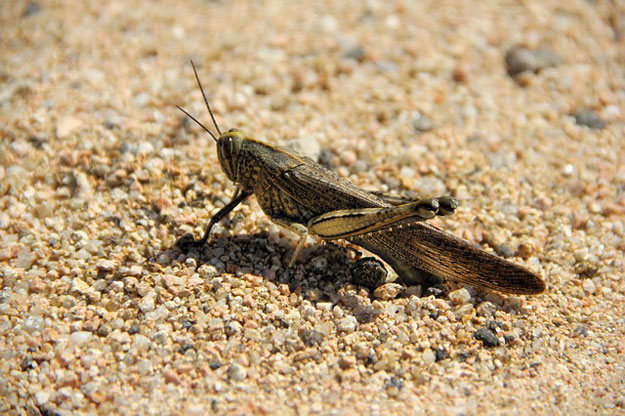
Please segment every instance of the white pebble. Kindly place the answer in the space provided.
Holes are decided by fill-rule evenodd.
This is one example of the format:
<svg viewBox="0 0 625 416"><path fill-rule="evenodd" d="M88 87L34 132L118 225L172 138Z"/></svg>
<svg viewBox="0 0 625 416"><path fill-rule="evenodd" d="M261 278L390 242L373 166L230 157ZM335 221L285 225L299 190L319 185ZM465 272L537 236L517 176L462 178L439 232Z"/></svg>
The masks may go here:
<svg viewBox="0 0 625 416"><path fill-rule="evenodd" d="M357 319L353 316L347 316L347 317L343 319L339 322L338 329L338 330L342 332L351 333L355 331L356 329L358 324Z"/></svg>
<svg viewBox="0 0 625 416"><path fill-rule="evenodd" d="M470 302L471 298L471 296L468 290L464 288L457 290L450 293L449 292L449 297L452 302L457 305L464 304Z"/></svg>
<svg viewBox="0 0 625 416"><path fill-rule="evenodd" d="M70 336L70 341L74 344L79 346L85 344L90 341L93 335L91 332L85 331L75 331L77 332L73 332Z"/></svg>
<svg viewBox="0 0 625 416"><path fill-rule="evenodd" d="M424 352L423 350L422 357L423 361L427 364L431 364L435 362L436 361L436 357L434 352L429 348L427 348Z"/></svg>
<svg viewBox="0 0 625 416"><path fill-rule="evenodd" d="M145 296L141 301L139 305L140 310L144 313L147 313L153 311L155 307L154 300L155 299L151 296Z"/></svg>
<svg viewBox="0 0 625 416"><path fill-rule="evenodd" d="M230 380L239 381L240 381L244 380L247 376L247 372L243 367L236 363L234 363L228 368L227 373L227 375Z"/></svg>
<svg viewBox="0 0 625 416"><path fill-rule="evenodd" d="M594 282L590 279L585 279L582 283L582 287L585 292L589 294L593 294L596 290L596 286Z"/></svg>

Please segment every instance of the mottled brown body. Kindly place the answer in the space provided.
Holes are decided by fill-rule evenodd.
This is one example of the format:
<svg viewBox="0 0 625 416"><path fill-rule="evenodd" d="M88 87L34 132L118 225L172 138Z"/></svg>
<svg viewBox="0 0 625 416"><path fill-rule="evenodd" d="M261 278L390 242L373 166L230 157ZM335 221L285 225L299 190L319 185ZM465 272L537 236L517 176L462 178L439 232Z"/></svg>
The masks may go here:
<svg viewBox="0 0 625 416"><path fill-rule="evenodd" d="M417 284L429 274L503 292L526 294L542 293L545 285L540 278L527 269L486 252L466 241L426 223L411 221L346 239L376 254L392 266L405 284ZM366 208L380 208L396 206L379 196L358 187L312 160L291 150L271 146L250 138L243 138L239 164L238 177L231 179L252 191L264 212L273 219L298 223L306 226L312 218L330 211Z"/></svg>
<svg viewBox="0 0 625 416"><path fill-rule="evenodd" d="M246 136L234 129L221 134L205 96L205 101L219 135L215 135L185 111L181 109L208 132L217 143L218 158L225 173L238 187L234 199L211 218L203 238L191 244L204 244L208 239L212 226L224 217L242 201L253 194L263 210L272 220L297 232L303 237L309 232L327 240L343 238L376 254L392 266L405 284L419 284L433 277L455 280L480 287L508 293L529 294L543 293L545 287L544 282L530 270L484 251L470 243L423 222L437 215L451 215L459 203L450 196L411 200L395 196L391 197L361 189L309 158L287 148L275 147ZM306 239L302 238L294 254L293 261Z"/></svg>

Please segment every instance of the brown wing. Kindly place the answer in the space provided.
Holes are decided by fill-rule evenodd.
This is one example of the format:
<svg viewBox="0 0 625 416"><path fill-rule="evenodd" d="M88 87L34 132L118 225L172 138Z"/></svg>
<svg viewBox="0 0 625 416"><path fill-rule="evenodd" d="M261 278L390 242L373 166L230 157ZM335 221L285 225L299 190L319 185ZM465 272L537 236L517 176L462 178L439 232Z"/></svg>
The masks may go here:
<svg viewBox="0 0 625 416"><path fill-rule="evenodd" d="M522 266L512 263L478 248L465 240L422 222L403 225L359 236L356 242L384 259L391 258L390 264L398 263L400 269L409 265L417 269L424 270L437 276L458 281L463 283L508 293L525 294L539 294L545 290L545 285L539 276ZM418 283L409 281L405 283Z"/></svg>

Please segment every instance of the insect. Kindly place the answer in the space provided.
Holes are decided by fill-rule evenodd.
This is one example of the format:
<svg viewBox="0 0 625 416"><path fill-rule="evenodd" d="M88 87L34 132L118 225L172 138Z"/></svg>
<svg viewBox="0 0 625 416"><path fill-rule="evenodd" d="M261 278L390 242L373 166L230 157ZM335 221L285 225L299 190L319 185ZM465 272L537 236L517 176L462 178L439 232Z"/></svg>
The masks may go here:
<svg viewBox="0 0 625 416"><path fill-rule="evenodd" d="M458 201L450 196L431 198L411 199L363 190L309 158L286 148L271 145L247 136L234 128L222 133L217 123L199 78L195 65L191 62L196 80L217 133L217 136L183 108L177 107L212 137L216 144L219 163L227 177L237 185L233 199L211 218L201 239L195 241L189 234L181 246L201 246L207 242L212 227L249 196L254 195L262 209L275 223L289 228L301 236L288 266L292 266L306 240L306 235L313 234L325 240L343 239L364 248L380 257L394 269L402 282L409 285L439 282L448 279L482 288L517 294L539 294L545 290L545 285L539 276L526 268L489 253L464 240L427 223L432 217L451 215L458 206Z"/></svg>

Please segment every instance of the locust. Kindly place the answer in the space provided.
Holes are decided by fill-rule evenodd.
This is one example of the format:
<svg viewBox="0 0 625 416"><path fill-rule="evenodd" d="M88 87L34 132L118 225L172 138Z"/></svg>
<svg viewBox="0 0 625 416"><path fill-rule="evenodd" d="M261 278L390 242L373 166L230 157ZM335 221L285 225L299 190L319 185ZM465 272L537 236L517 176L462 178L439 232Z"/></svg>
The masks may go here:
<svg viewBox="0 0 625 416"><path fill-rule="evenodd" d="M428 223L433 217L452 215L460 203L450 195L428 198L409 198L364 190L308 157L288 148L272 145L245 135L235 128L222 132L216 120L200 80L195 65L191 62L195 78L217 133L213 132L180 106L176 106L211 136L216 143L218 159L225 174L236 186L233 198L211 218L201 239L196 240L188 234L181 240L184 247L205 245L213 227L243 201L253 195L264 212L272 221L297 233L300 237L288 267L293 265L308 236L313 235L328 241L342 239L361 247L378 256L395 270L400 281L407 285L419 285L453 281L479 288L513 294L541 294L545 289L545 284L538 275L524 267L487 252L475 245Z"/></svg>

